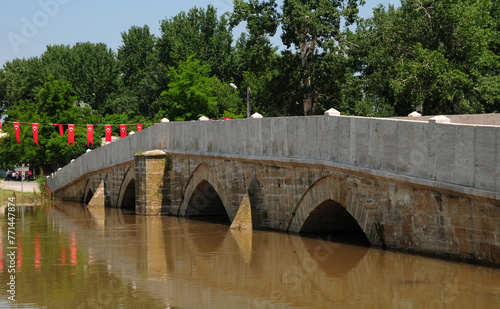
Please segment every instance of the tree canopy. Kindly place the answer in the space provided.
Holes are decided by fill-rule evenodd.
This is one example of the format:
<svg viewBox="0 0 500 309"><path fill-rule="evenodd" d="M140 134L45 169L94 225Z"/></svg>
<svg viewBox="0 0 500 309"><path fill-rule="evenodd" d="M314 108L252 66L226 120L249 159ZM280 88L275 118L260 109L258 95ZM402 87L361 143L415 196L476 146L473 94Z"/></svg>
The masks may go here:
<svg viewBox="0 0 500 309"><path fill-rule="evenodd" d="M362 19L357 15L364 0L266 0L234 0L234 11L221 14L211 4L205 8L196 7L159 22L160 36L153 35L149 26L132 26L121 34L122 43L116 52L102 43L83 42L72 45L49 45L44 53L37 57L7 61L0 70L0 115L7 117L1 129L9 134L0 141L0 161L4 168L21 162L34 164L50 172L87 150L86 138L83 130L77 130L75 146L67 146L67 136L61 137L55 127L41 126L38 147L34 144L30 125L21 126L21 142L18 146L10 124L14 121L28 123L96 124L95 136L103 136L103 124L114 124L113 133L118 136L118 123L143 123L145 127L166 117L173 121L193 120L202 115L215 119L227 117L240 118L246 116L246 89L251 88L251 111L267 116L317 115L332 107L347 115L374 116L400 116L418 110L424 114L445 114L499 112L500 105L500 2L488 0L403 0L400 6L377 7L370 18ZM245 22L246 30L235 39L232 27ZM279 33L282 43L275 47L269 39ZM230 83L236 84L240 90L231 89Z"/></svg>

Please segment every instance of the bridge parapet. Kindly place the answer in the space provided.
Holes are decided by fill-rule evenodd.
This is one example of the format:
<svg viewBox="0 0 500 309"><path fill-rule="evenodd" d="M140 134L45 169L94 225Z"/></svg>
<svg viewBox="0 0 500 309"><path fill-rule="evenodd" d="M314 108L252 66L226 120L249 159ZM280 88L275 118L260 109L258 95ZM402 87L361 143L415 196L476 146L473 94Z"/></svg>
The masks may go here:
<svg viewBox="0 0 500 309"><path fill-rule="evenodd" d="M184 122L160 123L128 137L85 154L48 178L48 185L53 191L62 188L83 175L126 162L133 162L133 155L138 152L159 149L211 155L222 155L263 160L271 159L300 160L314 164L320 161L400 175L487 191L489 196L500 192L500 127L387 119L340 116L316 116L312 117L296 117L230 120L226 121Z"/></svg>

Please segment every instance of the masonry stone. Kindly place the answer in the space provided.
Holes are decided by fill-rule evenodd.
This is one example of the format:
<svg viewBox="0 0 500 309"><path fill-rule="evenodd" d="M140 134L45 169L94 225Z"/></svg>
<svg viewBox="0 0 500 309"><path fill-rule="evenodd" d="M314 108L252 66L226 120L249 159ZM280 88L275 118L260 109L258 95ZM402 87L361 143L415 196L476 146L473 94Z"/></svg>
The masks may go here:
<svg viewBox="0 0 500 309"><path fill-rule="evenodd" d="M89 203L98 192L104 191L105 206L121 207L134 201L137 214L193 216L198 215L225 215L234 223L242 205L248 205L252 228L296 232L310 231L311 227L360 228L373 245L385 244L392 249L478 261L482 263L500 264L500 164L497 159L500 148L500 128L489 124L468 125L450 122L428 121L429 117L418 117L424 121L335 116L315 116L217 121L161 123L83 155L47 179L49 186L61 200ZM385 239L381 239L375 227L384 226ZM318 216L319 210L329 212L329 216ZM467 121L480 121L468 116Z"/></svg>

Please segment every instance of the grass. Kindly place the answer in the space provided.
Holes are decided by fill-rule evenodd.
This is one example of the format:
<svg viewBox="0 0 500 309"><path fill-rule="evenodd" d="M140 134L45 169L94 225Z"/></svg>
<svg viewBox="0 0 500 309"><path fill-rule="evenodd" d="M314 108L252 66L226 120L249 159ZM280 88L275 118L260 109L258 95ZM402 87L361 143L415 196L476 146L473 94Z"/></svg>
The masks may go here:
<svg viewBox="0 0 500 309"><path fill-rule="evenodd" d="M18 191L10 190L0 189L0 206L3 206L10 202L11 204L13 199L16 205L26 204L31 205L36 205L45 206L50 204L53 199L53 193L49 192L46 186L46 182L44 178L40 178L37 180L39 187L39 192L26 192L22 193Z"/></svg>
<svg viewBox="0 0 500 309"><path fill-rule="evenodd" d="M22 204L34 204L37 197L37 193L31 192L24 192L22 195L21 192L16 191L0 189L0 206L4 206L14 198L17 205Z"/></svg>

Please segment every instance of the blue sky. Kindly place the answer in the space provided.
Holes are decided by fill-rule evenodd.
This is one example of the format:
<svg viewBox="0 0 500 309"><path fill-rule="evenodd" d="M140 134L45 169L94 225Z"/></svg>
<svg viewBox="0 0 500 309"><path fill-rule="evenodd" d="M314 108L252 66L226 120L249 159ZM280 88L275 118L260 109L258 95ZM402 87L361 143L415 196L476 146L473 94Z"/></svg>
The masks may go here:
<svg viewBox="0 0 500 309"><path fill-rule="evenodd" d="M103 42L116 51L121 44L121 33L126 31L133 25L142 26L147 24L155 35L160 35L159 24L161 20L172 17L182 11L186 11L195 6L204 8L210 4L217 8L219 14L233 9L232 0L203 0L199 1L187 0L177 1L143 0L138 1L122 0L34 0L9 1L3 0L0 5L0 66L16 58L27 58L41 55L45 50L47 45L56 45L61 44L72 45L78 42ZM367 0L365 6L361 8L360 15L366 18L372 16L372 9L380 4L386 5L391 4L400 5L400 0ZM240 28L234 31L235 40L239 36L239 32L245 29ZM272 42L280 42L278 37Z"/></svg>

